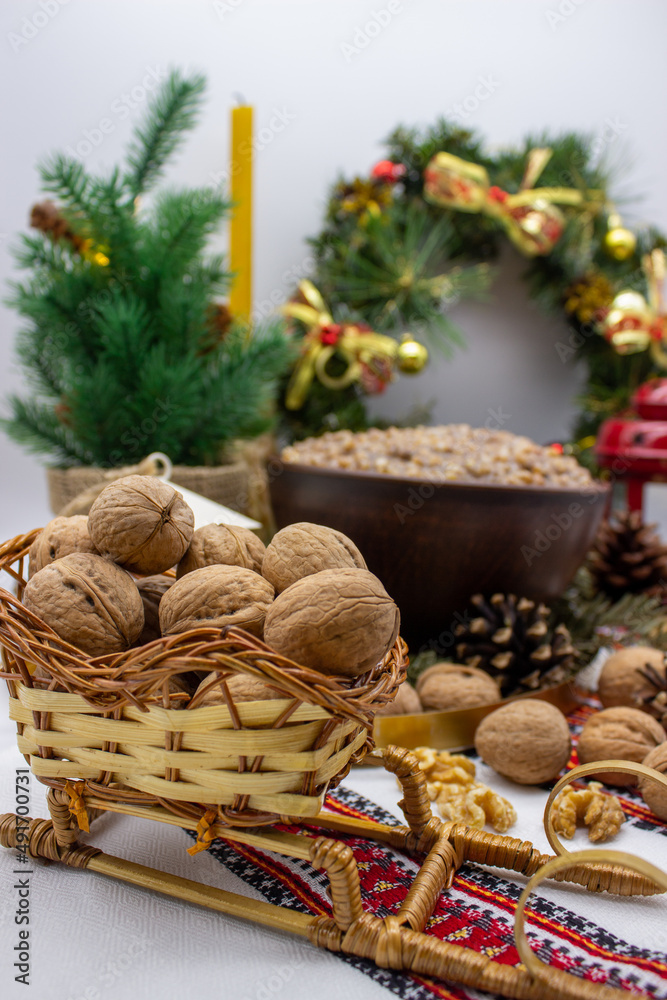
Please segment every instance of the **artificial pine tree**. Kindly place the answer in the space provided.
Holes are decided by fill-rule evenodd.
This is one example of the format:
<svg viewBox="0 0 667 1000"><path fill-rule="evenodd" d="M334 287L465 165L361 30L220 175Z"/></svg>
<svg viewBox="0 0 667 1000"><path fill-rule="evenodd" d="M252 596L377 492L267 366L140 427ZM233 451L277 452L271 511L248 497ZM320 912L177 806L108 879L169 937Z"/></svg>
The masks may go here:
<svg viewBox="0 0 667 1000"><path fill-rule="evenodd" d="M145 200L187 132L195 125L205 81L200 76L185 78L174 71L153 100L130 145L125 165L102 178L89 174L78 160L57 153L39 167L44 189L58 201L37 206L31 219L39 234L23 236L16 257L19 266L31 272L29 279L15 284L10 302L27 321L18 338L18 352L31 393L10 398L12 416L1 423L14 440L58 465L95 465L105 467L134 463L154 451L164 452L176 463L218 465L232 439L257 436L271 425L278 382L292 360L292 347L280 320L250 331L226 320L215 297L225 291L231 279L221 256L205 256L205 246L229 211L230 203L215 189L159 190Z"/></svg>

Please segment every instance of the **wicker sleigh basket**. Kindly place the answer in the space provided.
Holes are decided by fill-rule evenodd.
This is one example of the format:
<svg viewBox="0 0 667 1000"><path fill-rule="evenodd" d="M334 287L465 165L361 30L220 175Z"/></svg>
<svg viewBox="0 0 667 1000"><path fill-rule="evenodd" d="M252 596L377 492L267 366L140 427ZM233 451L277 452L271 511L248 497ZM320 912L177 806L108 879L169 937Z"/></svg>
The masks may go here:
<svg viewBox="0 0 667 1000"><path fill-rule="evenodd" d="M318 947L371 959L382 966L462 983L472 988L523 1000L624 1000L627 994L544 965L531 950L523 928L523 913L529 893L546 876L624 895L650 895L667 889L667 876L648 862L615 852L591 851L549 858L527 842L443 822L432 816L425 778L414 755L399 746L369 753L374 712L392 696L405 675L406 648L400 637L381 664L349 685L294 664L240 629L199 629L118 654L91 659L63 641L19 602L25 585L24 564L36 531L0 545L0 567L16 581L16 596L0 589L0 636L12 718L17 722L19 746L37 779L51 787L47 795L50 821L10 814L0 815L0 846L91 871L277 929L306 936ZM77 839L101 811L126 813L172 824L197 833L192 855L217 839L249 844L307 861L329 875L332 916L301 913L185 879L108 854ZM438 896L451 885L458 866L468 862L502 867L529 877L517 908L515 933L522 966L502 965L462 945L424 933ZM303 819L308 826L375 839L425 859L397 912L381 918L364 911L359 873L350 846L326 836L311 837L267 828L284 819ZM402 807L408 826L391 826L320 811L326 791L346 775L352 763L364 759L397 775L403 791ZM171 679L194 669L218 673L226 705L198 708L193 700L180 709ZM257 677L284 695L277 700L234 703L224 679L238 672ZM642 766L612 760L615 769L656 773ZM549 799L578 771L591 772L588 764L560 780Z"/></svg>
<svg viewBox="0 0 667 1000"><path fill-rule="evenodd" d="M281 817L310 817L320 812L326 795L371 748L374 711L393 697L396 687L405 676L406 648L400 637L380 665L351 682L321 674L286 659L241 629L200 628L121 653L91 658L64 641L20 603L27 576L27 554L37 530L0 545L0 569L8 572L17 583L17 596L0 589L0 643L3 648L4 676L10 689L10 717L17 722L19 747L40 782L66 792L71 802L81 801L81 796L138 807L159 806L180 817L233 826L271 824ZM217 672L226 705L198 707L194 698L187 705L170 680L191 671ZM224 680L237 672L247 674L278 690L282 696L273 700L235 703Z"/></svg>

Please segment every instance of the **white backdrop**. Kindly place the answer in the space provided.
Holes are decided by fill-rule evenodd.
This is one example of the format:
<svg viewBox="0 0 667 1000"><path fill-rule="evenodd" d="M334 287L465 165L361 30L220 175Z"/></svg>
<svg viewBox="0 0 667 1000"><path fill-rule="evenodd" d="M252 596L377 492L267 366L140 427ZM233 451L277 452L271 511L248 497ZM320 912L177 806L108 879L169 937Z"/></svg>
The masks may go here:
<svg viewBox="0 0 667 1000"><path fill-rule="evenodd" d="M339 172L365 172L382 154L381 140L399 123L429 125L441 114L458 114L462 124L479 129L493 147L517 142L528 133L582 129L619 164L618 195L641 194L626 205L625 218L633 226L649 221L667 230L667 194L663 180L667 142L659 103L667 87L664 45L667 9L659 0L393 0L116 0L4 0L0 13L3 158L0 219L0 285L13 273L9 249L14 234L26 228L30 205L40 196L35 164L42 154L71 146L92 169L106 170L119 160L152 82L172 66L205 71L210 84L203 119L167 179L174 184L203 185L224 181L229 147L229 110L237 92L254 105L261 148L256 159L256 310L263 312L271 300L286 296L309 262L305 238L319 229L327 190ZM510 415L505 427L544 441L567 434L580 372L560 361L554 347L564 332L558 322L547 320L529 303L519 279L523 262L509 251L491 303L459 305L451 315L466 333L468 347L451 362L435 362L420 379L402 379L378 404L384 415L400 415L414 403L436 398L436 419L483 424L490 408ZM4 537L42 522L48 514L41 464L0 436L1 520ZM0 315L0 404L19 379L12 355L18 318L3 306ZM105 117L112 124L103 135L98 126Z"/></svg>

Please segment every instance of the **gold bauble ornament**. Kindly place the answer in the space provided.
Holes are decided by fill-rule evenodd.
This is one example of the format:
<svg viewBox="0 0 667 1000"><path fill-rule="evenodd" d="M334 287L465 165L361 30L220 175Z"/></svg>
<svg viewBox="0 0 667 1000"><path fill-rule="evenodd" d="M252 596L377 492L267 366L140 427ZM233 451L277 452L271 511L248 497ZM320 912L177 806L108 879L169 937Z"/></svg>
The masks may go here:
<svg viewBox="0 0 667 1000"><path fill-rule="evenodd" d="M603 239L603 246L606 253L610 258L620 262L627 260L633 255L636 249L637 241L635 234L621 224L621 217L613 213L609 217L608 224L609 228Z"/></svg>
<svg viewBox="0 0 667 1000"><path fill-rule="evenodd" d="M417 341L409 334L405 334L397 350L397 368L404 374L417 374L422 371L428 360L428 352L425 346Z"/></svg>

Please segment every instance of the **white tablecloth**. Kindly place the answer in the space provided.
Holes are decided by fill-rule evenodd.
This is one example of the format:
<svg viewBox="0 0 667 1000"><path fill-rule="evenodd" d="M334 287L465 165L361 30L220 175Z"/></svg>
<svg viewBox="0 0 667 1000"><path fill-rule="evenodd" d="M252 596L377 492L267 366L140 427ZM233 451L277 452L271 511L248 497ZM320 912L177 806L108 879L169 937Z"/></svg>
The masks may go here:
<svg viewBox="0 0 667 1000"><path fill-rule="evenodd" d="M14 946L19 944L15 915L17 900L16 880L26 876L13 851L0 849L1 906L0 919L0 992L6 1000L29 997L52 1000L135 1000L139 996L159 1000L224 997L238 1000L379 1000L390 992L332 954L316 949L303 939L259 927L108 879L95 873L35 862L30 877L30 992L14 980ZM263 897L204 851L191 858L185 851L191 842L180 829L151 821L108 814L96 821L87 840L109 853L256 898ZM589 895L576 887L549 887L539 891L635 945L667 952L667 901L661 898L627 899ZM519 820L510 832L548 851L541 818L546 796L543 790L513 786L478 762L478 775L515 803ZM0 702L0 812L15 811L15 769L27 766L15 747L14 725L8 721L7 696L4 684ZM376 769L358 768L347 778L346 785L398 815L396 779ZM625 826L612 846L646 856L667 870L667 839ZM44 786L30 776L31 815L47 817ZM575 844L582 848L588 845L583 834Z"/></svg>

